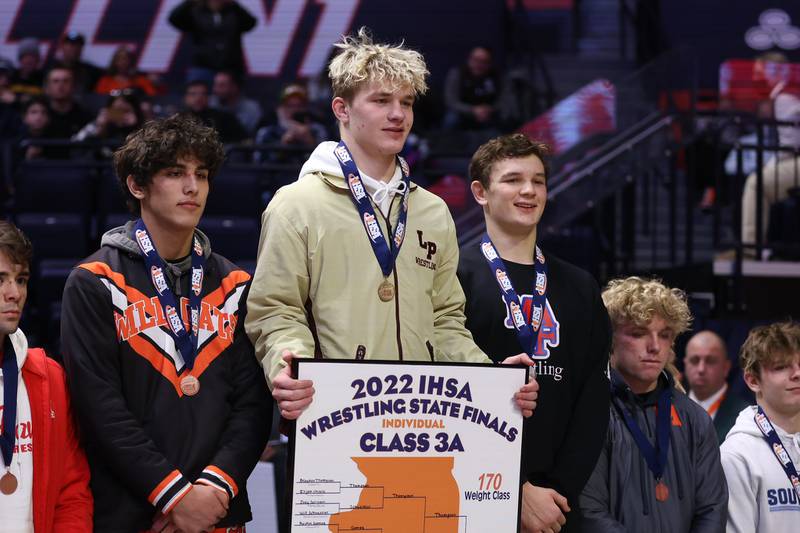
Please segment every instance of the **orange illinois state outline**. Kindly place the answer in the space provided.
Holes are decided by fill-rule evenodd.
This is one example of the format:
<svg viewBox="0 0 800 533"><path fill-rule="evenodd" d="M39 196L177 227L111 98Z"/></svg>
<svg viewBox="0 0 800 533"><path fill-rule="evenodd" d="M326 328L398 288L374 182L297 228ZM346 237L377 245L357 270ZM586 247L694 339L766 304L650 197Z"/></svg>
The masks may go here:
<svg viewBox="0 0 800 533"><path fill-rule="evenodd" d="M379 531L383 533L459 533L459 524L463 517L459 517L460 496L458 486L453 474L454 457L416 457L412 458L374 457L352 457L358 468L367 479L360 492L358 502L353 509L331 515L327 525L331 533L341 533L353 531Z"/></svg>

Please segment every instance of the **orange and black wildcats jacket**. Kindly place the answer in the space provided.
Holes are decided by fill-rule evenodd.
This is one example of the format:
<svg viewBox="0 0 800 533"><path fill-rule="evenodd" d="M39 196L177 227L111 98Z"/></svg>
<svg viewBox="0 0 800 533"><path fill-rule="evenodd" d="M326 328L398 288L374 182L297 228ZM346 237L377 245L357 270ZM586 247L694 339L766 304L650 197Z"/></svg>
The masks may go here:
<svg viewBox="0 0 800 533"><path fill-rule="evenodd" d="M200 388L196 396L183 395L179 383L186 370L168 329L152 283L137 249L109 244L105 238L102 248L75 268L66 283L62 305L62 347L71 393L91 471L91 485L95 500L95 529L106 532L148 530L159 513L168 513L190 489L192 483L206 483L230 493L229 513L217 527L240 525L252 518L245 485L266 444L271 425L272 401L251 344L243 330L246 297L251 276L206 247L207 256L199 318L199 349L192 374L199 378ZM190 272L184 271L171 280L185 323L188 319L188 297Z"/></svg>

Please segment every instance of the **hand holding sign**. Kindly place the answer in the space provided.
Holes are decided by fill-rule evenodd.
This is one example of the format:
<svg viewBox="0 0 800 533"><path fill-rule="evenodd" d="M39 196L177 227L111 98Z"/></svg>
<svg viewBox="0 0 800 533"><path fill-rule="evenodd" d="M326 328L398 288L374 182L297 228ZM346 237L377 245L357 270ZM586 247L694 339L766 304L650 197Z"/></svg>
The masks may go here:
<svg viewBox="0 0 800 533"><path fill-rule="evenodd" d="M527 418L531 416L536 407L538 395L539 386L535 378L531 377L530 381L518 390L514 397L519 408L522 412L523 416ZM522 364L531 367L535 366L533 360L525 353L521 353L514 356L510 356L501 363L507 365L511 365Z"/></svg>
<svg viewBox="0 0 800 533"><path fill-rule="evenodd" d="M282 358L286 365L273 381L273 389L272 394L278 405L282 417L288 420L292 420L297 419L300 415L312 402L314 392L312 380L301 380L295 379L292 375L292 360L296 355L288 350L284 350L282 354Z"/></svg>

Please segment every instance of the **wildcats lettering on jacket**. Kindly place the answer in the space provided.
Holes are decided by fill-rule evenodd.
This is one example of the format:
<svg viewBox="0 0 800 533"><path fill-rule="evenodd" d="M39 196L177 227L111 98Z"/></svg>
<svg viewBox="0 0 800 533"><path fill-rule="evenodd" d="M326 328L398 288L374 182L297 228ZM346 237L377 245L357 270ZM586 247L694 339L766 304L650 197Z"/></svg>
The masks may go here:
<svg viewBox="0 0 800 533"><path fill-rule="evenodd" d="M246 272L239 270L232 271L220 281L218 288L203 297L197 317L193 317L189 299L181 296L176 309L170 307L167 316L157 296L144 293L127 283L124 277L104 263L97 262L84 264L79 266L94 273L110 293L118 342L127 344L136 354L144 359L170 382L179 396L183 395L180 388L181 373L186 365L169 330L193 327L198 337L198 353L192 373L198 377L212 362L233 343L238 320L238 312L249 276Z"/></svg>
<svg viewBox="0 0 800 533"><path fill-rule="evenodd" d="M158 297L153 297L148 300L142 300L129 304L121 313L115 310L115 318L118 340L124 342L150 328L171 327L172 325L164 315ZM221 311L204 301L201 305L200 311L197 321L197 328L217 335L221 338L226 340L233 337L233 331L235 330L237 317ZM189 299L183 296L180 300L181 318L176 311L174 327L179 328L183 321L183 327L188 328L191 323L187 314L189 303Z"/></svg>
<svg viewBox="0 0 800 533"><path fill-rule="evenodd" d="M546 303L544 310L533 308L533 297L529 294L524 294L519 296L521 307L521 313L527 322L531 324L532 315L534 327L538 321L540 329L537 344L534 353L536 358L547 359L550 355L549 347L557 347L560 343L560 325L548 299ZM504 322L504 326L509 329L516 329L512 318L508 312L508 307L505 303L505 299L503 297L503 304L506 309L506 316Z"/></svg>

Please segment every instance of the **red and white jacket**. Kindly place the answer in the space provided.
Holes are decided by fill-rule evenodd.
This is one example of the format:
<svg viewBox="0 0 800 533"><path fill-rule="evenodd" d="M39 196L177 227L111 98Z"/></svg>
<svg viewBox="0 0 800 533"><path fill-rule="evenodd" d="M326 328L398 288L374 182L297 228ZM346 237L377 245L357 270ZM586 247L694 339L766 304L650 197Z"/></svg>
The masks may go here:
<svg viewBox="0 0 800 533"><path fill-rule="evenodd" d="M59 364L46 356L42 349L28 349L26 336L19 329L9 336L16 352L28 354L20 371L27 390L31 411L33 454L33 525L36 533L79 533L92 531L93 500L89 487L90 473L85 456L78 443L63 370Z"/></svg>

